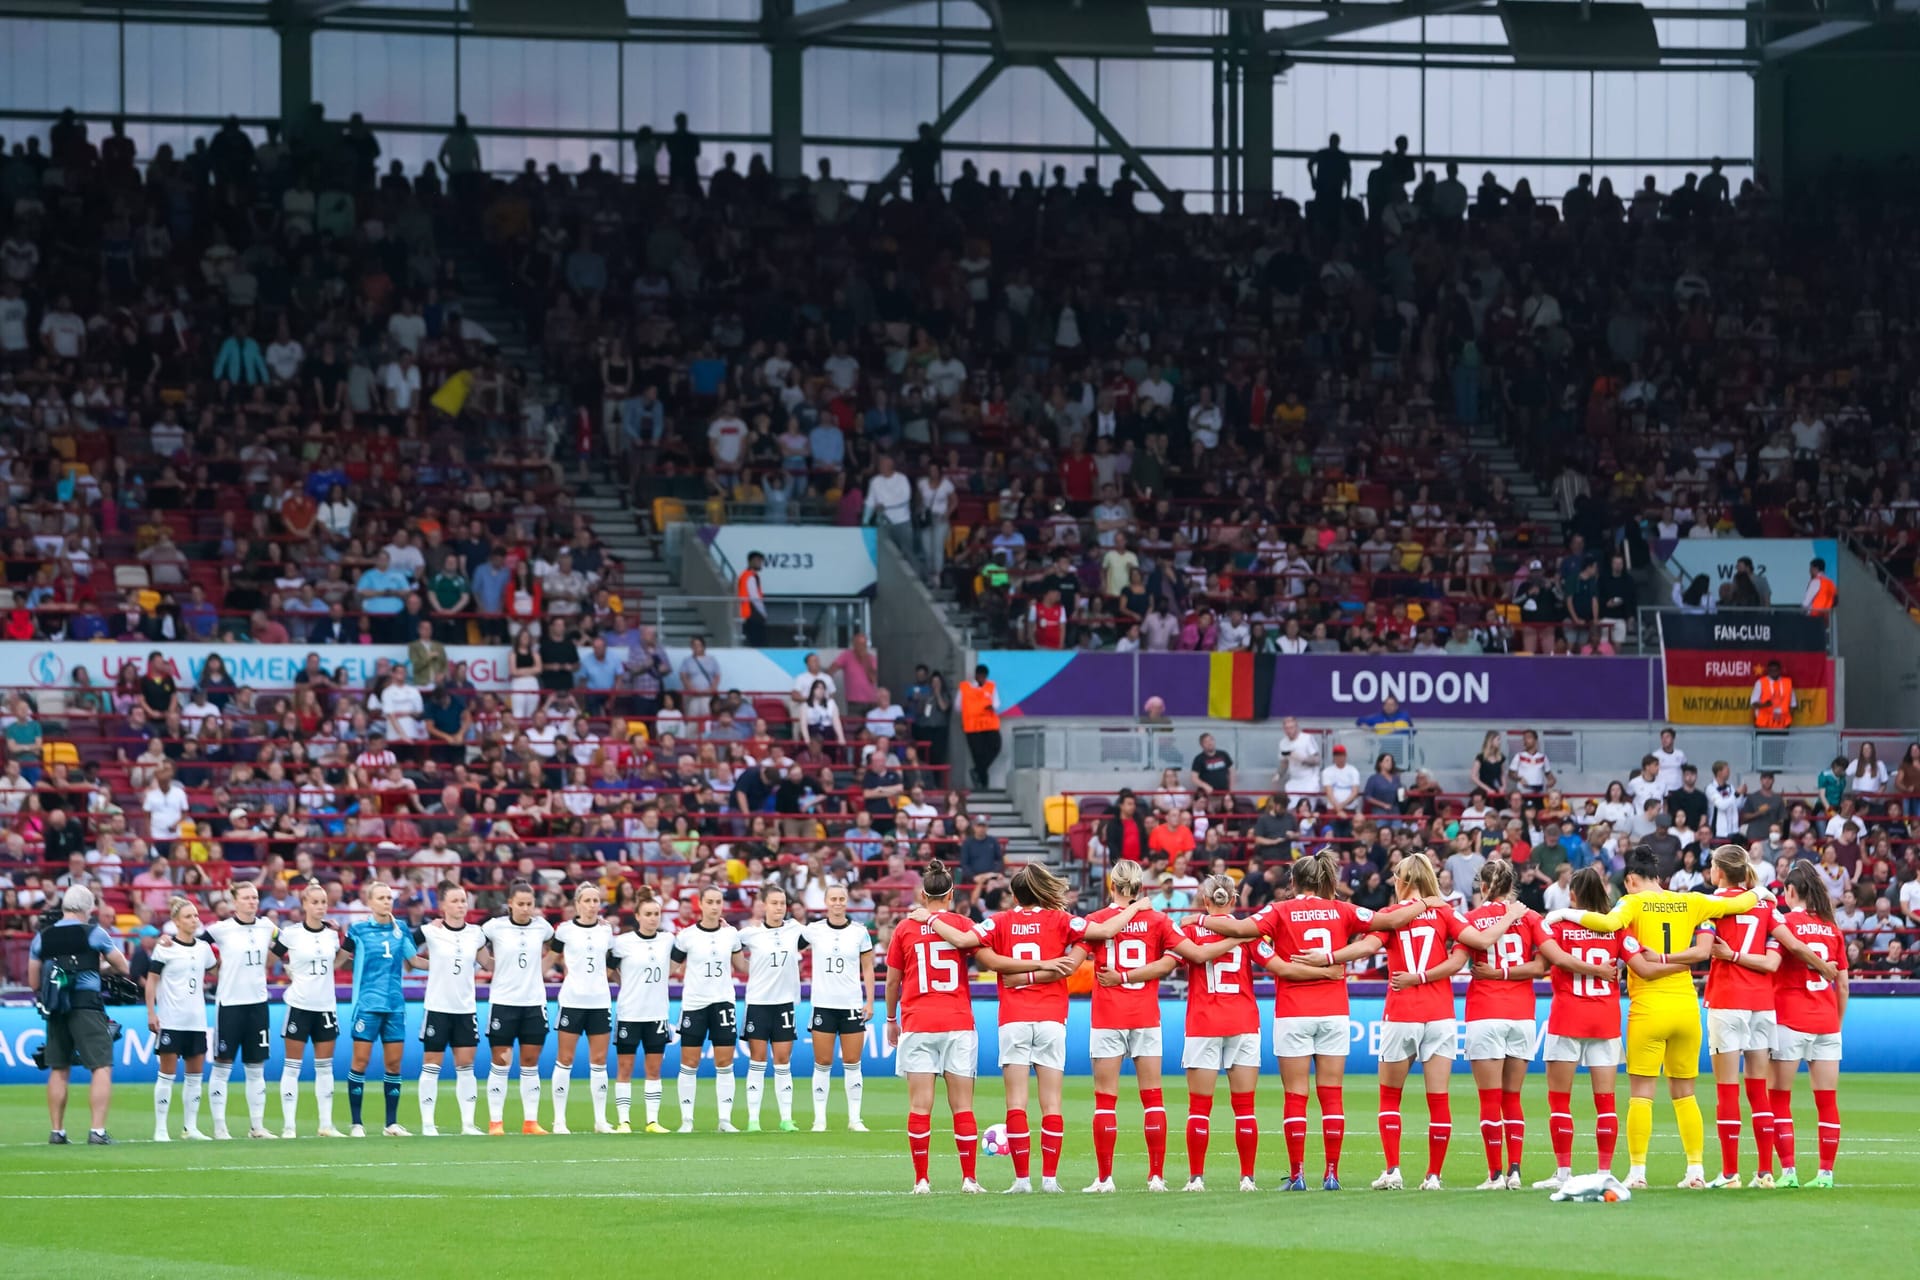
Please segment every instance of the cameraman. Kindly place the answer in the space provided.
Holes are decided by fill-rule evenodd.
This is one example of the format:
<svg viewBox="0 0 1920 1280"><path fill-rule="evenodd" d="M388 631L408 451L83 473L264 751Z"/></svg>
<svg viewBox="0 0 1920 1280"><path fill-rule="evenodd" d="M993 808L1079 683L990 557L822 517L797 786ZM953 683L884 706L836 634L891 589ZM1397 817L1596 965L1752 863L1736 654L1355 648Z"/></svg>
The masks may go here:
<svg viewBox="0 0 1920 1280"><path fill-rule="evenodd" d="M35 935L30 948L28 979L47 1025L44 1055L49 1074L48 1095L52 1146L70 1143L64 1125L72 1065L77 1063L89 1070L90 1145L112 1145L106 1126L111 1094L111 1062L114 1028L104 1009L101 974L102 963L119 975L128 973L128 962L109 933L95 921L95 897L84 885L72 885L63 892L61 918Z"/></svg>

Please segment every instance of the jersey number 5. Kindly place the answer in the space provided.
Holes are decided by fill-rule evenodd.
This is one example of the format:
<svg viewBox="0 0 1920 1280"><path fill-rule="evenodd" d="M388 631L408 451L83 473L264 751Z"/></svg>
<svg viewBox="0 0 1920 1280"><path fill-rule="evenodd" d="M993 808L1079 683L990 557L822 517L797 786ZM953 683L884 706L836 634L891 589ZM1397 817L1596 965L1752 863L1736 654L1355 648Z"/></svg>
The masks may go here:
<svg viewBox="0 0 1920 1280"><path fill-rule="evenodd" d="M942 941L918 942L915 947L918 962L916 966L922 992L952 993L960 988L960 966L953 956L953 947Z"/></svg>

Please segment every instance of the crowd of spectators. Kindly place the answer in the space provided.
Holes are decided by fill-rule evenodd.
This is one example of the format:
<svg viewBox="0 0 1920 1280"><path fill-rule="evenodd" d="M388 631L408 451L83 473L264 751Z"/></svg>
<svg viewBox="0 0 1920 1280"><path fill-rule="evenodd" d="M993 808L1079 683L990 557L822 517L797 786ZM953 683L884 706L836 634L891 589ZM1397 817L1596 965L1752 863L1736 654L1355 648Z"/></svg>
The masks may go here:
<svg viewBox="0 0 1920 1280"><path fill-rule="evenodd" d="M1240 881L1240 906L1254 910L1287 888L1286 869L1295 857L1330 847L1342 863L1338 891L1357 905L1377 910L1391 903L1393 871L1408 854L1425 851L1439 868L1441 890L1464 908L1479 905L1479 869L1491 858L1513 863L1522 899L1540 912L1566 906L1573 872L1595 865L1619 885L1629 851L1645 844L1660 856L1662 880L1674 890L1712 892L1706 873L1712 849L1725 842L1744 844L1759 881L1777 886L1797 860L1813 864L1831 892L1856 970L1894 976L1920 975L1920 842L1920 742L1895 765L1881 760L1872 742L1862 742L1854 758L1835 758L1807 795L1787 795L1771 771L1744 781L1726 761L1692 762L1671 728L1663 730L1632 774L1586 796L1565 790L1538 732L1487 733L1480 751L1442 786L1432 769L1407 770L1394 752L1406 733L1387 730L1372 762L1350 758L1349 747L1288 717L1283 722L1278 769L1234 759L1203 732L1187 769L1169 768L1135 786L1073 796L1077 820L1067 839L1072 854L1097 870L1124 856L1143 863L1156 908L1191 908L1202 877L1224 873Z"/></svg>

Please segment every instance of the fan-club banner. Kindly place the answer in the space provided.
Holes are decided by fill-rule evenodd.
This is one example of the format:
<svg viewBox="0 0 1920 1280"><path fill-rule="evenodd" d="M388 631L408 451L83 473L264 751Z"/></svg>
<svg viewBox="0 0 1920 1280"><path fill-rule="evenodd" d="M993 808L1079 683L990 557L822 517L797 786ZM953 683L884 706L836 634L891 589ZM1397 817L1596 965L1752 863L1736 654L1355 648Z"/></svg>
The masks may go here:
<svg viewBox="0 0 1920 1280"><path fill-rule="evenodd" d="M1770 662L1778 662L1793 687L1793 726L1823 725L1833 722L1834 676L1827 619L1787 610L1694 615L1662 612L1660 616L1667 720L1678 724L1751 726L1755 719L1750 697Z"/></svg>

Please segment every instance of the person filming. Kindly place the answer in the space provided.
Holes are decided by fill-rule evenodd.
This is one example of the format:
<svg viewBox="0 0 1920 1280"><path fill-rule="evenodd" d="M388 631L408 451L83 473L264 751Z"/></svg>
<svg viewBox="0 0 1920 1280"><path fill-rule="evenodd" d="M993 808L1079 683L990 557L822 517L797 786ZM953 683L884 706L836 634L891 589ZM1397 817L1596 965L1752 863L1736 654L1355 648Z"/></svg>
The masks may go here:
<svg viewBox="0 0 1920 1280"><path fill-rule="evenodd" d="M101 974L102 963L116 974L127 975L129 963L110 934L94 920L96 901L90 889L77 884L64 890L61 919L39 931L31 942L28 979L36 994L36 1007L46 1020L45 1065L49 1072L48 1102L51 1124L50 1145L70 1144L64 1125L72 1068L76 1063L89 1071L90 1145L112 1145L106 1126L111 1094L111 1055L115 1037L113 1025L105 1011Z"/></svg>

